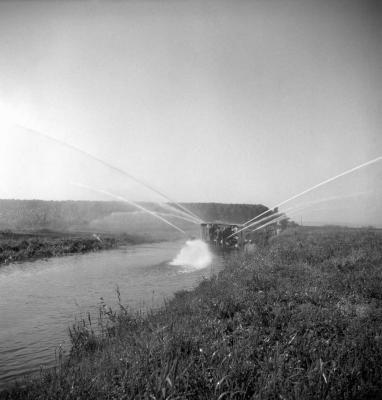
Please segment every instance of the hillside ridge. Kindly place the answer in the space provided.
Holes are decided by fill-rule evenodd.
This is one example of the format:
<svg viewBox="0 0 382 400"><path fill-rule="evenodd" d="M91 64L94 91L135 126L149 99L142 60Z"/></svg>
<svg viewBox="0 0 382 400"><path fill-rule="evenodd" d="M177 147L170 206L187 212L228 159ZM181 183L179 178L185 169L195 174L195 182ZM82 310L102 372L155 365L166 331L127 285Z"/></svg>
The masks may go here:
<svg viewBox="0 0 382 400"><path fill-rule="evenodd" d="M137 208L127 203L112 201L84 201L64 200L60 201L44 200L26 200L0 199L0 230L9 229L46 229L61 230L90 228L92 221L105 219L116 213L123 213L127 216L134 211L136 212ZM180 203L205 221L217 220L232 223L242 223L266 210L267 206L252 204L216 203L194 203ZM168 212L157 203L140 202L145 207L157 212ZM147 214L146 220L149 218L155 220ZM182 221L183 226L189 223Z"/></svg>

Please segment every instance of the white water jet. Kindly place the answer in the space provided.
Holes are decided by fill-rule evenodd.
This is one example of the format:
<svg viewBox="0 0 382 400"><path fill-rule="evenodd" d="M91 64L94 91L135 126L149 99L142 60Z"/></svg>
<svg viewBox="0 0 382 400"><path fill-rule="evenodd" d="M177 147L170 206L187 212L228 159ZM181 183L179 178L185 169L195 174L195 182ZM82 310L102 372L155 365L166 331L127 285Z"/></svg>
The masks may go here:
<svg viewBox="0 0 382 400"><path fill-rule="evenodd" d="M301 203L292 207L272 213L271 215L264 217L251 224L252 227L256 225L261 225L261 226L252 230L253 232L264 227L283 219L289 218L289 215L297 213L309 208L317 204L328 202L335 200L356 197L367 194L372 193L371 191L365 191L363 192L358 192L347 195L335 196L320 199L306 203ZM271 220L269 223L265 222Z"/></svg>
<svg viewBox="0 0 382 400"><path fill-rule="evenodd" d="M380 156L375 158L364 163L347 170L341 173L323 181L295 195L275 205L251 219L244 223L245 227L238 231L228 237L229 238L235 234L239 233L259 223L255 220L267 214L271 213L275 209L314 190L329 183L349 174L354 172L360 169L381 161L382 161L382 156Z"/></svg>
<svg viewBox="0 0 382 400"><path fill-rule="evenodd" d="M352 194L339 196L334 196L309 202L306 204L300 204L296 206L286 209L287 210L277 212L268 217L264 217L249 226L253 226L257 224L261 224L260 226L250 231L254 232L272 224L277 223L285 219L289 219L290 216L298 213L313 206L313 205L330 201L335 200L353 197L355 197L366 194L371 193L371 191L366 191L362 192L357 192ZM326 210L329 208L322 208L320 209L314 209L317 210ZM271 221L267 222L270 218L273 218ZM279 216L276 218L273 217Z"/></svg>
<svg viewBox="0 0 382 400"><path fill-rule="evenodd" d="M199 224L203 222L203 220L198 217L197 218L190 214L186 213L183 211L177 208L176 208L169 203L164 203L162 202L157 204L161 205L160 206L168 211L170 211L173 213L175 212L188 218L193 219L196 224Z"/></svg>
<svg viewBox="0 0 382 400"><path fill-rule="evenodd" d="M186 233L185 231L176 225L172 223L166 219L157 214L157 213L147 209L139 204L131 200L126 199L126 198L107 191L101 189L97 189L80 183L71 182L71 184L80 187L99 193L104 194L111 197L124 202L128 203L149 214L156 218L157 218L184 234Z"/></svg>
<svg viewBox="0 0 382 400"><path fill-rule="evenodd" d="M201 224L197 222L192 219L184 217L183 216L169 213L165 213L155 212L159 215L165 217L172 217L180 219L194 224L200 225Z"/></svg>
<svg viewBox="0 0 382 400"><path fill-rule="evenodd" d="M168 196L156 188L152 185L142 179L139 179L133 175L126 171L88 152L65 141L56 138L40 131L18 123L11 118L7 118L10 120L10 124L27 131L33 134L47 139L60 145L75 151L84 155L130 179L138 184L155 193L167 201L171 203L166 207L171 207L173 211L181 212L187 215L192 218L199 223L204 221L197 216L197 215L181 204L172 199ZM0 107L0 112L2 111Z"/></svg>
<svg viewBox="0 0 382 400"><path fill-rule="evenodd" d="M188 240L175 258L169 264L173 266L180 266L184 267L185 271L190 271L203 269L209 266L212 262L213 257L209 249L207 244L201 240L197 239L198 240Z"/></svg>

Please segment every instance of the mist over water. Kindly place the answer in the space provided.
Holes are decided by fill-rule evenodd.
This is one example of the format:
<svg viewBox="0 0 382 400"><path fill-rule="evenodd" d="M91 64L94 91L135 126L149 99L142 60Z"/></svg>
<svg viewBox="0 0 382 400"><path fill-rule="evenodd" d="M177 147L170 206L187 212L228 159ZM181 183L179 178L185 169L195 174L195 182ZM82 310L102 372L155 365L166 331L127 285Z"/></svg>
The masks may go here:
<svg viewBox="0 0 382 400"><path fill-rule="evenodd" d="M213 258L212 254L209 249L207 244L201 240L188 240L180 251L178 255L170 263L170 265L175 266L180 266L184 267L185 272L195 270L203 269L209 266L212 262Z"/></svg>

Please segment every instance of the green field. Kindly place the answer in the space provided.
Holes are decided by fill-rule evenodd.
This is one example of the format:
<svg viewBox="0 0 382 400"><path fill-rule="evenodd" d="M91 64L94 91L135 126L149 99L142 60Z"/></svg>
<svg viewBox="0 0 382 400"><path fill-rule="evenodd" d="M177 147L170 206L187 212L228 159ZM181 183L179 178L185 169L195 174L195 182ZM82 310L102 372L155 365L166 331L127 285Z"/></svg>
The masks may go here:
<svg viewBox="0 0 382 400"><path fill-rule="evenodd" d="M143 315L131 313L121 305L118 311L102 308L99 321L83 321L72 327L70 331L73 346L70 357L64 362L58 355L56 369L41 373L40 377L0 396L7 399L279 399L381 399L382 393L382 231L330 228L295 228L286 231L252 254L233 253L224 270L216 277L203 281L194 291L178 293L162 310Z"/></svg>

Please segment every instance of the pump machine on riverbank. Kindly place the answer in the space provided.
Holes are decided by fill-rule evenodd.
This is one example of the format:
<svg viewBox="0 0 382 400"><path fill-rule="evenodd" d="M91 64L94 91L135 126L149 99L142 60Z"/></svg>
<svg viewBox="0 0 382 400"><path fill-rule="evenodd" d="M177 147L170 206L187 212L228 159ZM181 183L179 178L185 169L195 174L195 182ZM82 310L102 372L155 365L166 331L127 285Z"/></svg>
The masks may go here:
<svg viewBox="0 0 382 400"><path fill-rule="evenodd" d="M276 222L267 226L260 231L256 232L241 229L245 226L242 224L232 224L221 222L206 222L201 224L201 239L212 246L223 249L242 249L246 250L246 245L254 243L258 245L267 243L271 238L278 235L282 231L280 224Z"/></svg>
<svg viewBox="0 0 382 400"><path fill-rule="evenodd" d="M243 248L245 239L243 231L239 232L242 227L242 225L236 224L231 224L220 222L210 222L206 223L201 223L201 236L202 240L213 246L225 249L234 249ZM235 232L238 232L236 235Z"/></svg>

